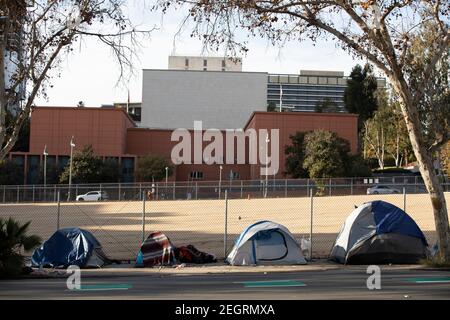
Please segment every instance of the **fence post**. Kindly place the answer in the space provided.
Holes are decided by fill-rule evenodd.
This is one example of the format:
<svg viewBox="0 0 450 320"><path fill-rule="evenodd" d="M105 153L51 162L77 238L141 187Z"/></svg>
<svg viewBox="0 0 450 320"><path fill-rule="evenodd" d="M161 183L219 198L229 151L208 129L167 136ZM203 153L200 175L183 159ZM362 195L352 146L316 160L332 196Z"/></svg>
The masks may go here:
<svg viewBox="0 0 450 320"><path fill-rule="evenodd" d="M243 180L241 180L241 185L240 194L241 200L243 197Z"/></svg>
<svg viewBox="0 0 450 320"><path fill-rule="evenodd" d="M198 182L196 182L195 193L196 200L198 200Z"/></svg>
<svg viewBox="0 0 450 320"><path fill-rule="evenodd" d="M415 193L418 193L418 179L416 175L415 180Z"/></svg>
<svg viewBox="0 0 450 320"><path fill-rule="evenodd" d="M143 208L142 209L142 243L144 243L145 239L145 233L146 215L146 197L143 190L141 195L142 197Z"/></svg>
<svg viewBox="0 0 450 320"><path fill-rule="evenodd" d="M285 198L287 198L287 188L288 186L287 179L285 179Z"/></svg>
<svg viewBox="0 0 450 320"><path fill-rule="evenodd" d="M142 183L140 183L139 186L139 195L141 201L142 199L142 194L143 196L142 191Z"/></svg>
<svg viewBox="0 0 450 320"><path fill-rule="evenodd" d="M351 178L351 195L355 194L354 193L354 178Z"/></svg>
<svg viewBox="0 0 450 320"><path fill-rule="evenodd" d="M407 188L403 187L403 209L405 213L406 211L406 189Z"/></svg>
<svg viewBox="0 0 450 320"><path fill-rule="evenodd" d="M308 178L307 180L307 190L306 195L309 196L310 194L309 186L310 182Z"/></svg>
<svg viewBox="0 0 450 320"><path fill-rule="evenodd" d="M32 190L32 201L34 204L35 200L35 185L33 185Z"/></svg>
<svg viewBox="0 0 450 320"><path fill-rule="evenodd" d="M19 203L20 199L20 186L17 186L17 203Z"/></svg>
<svg viewBox="0 0 450 320"><path fill-rule="evenodd" d="M118 201L121 201L121 183L119 183L118 186Z"/></svg>
<svg viewBox="0 0 450 320"><path fill-rule="evenodd" d="M60 228L60 191L58 191L57 196L57 230L61 229Z"/></svg>
<svg viewBox="0 0 450 320"><path fill-rule="evenodd" d="M226 260L227 254L227 242L228 238L227 234L228 230L227 231L228 215L228 193L226 189L225 192L225 222L224 239L224 256Z"/></svg>
<svg viewBox="0 0 450 320"><path fill-rule="evenodd" d="M314 200L313 189L311 189L310 192L310 246L309 259L312 260L313 244L313 225L314 207Z"/></svg>
<svg viewBox="0 0 450 320"><path fill-rule="evenodd" d="M54 200L52 201L57 202L57 188L55 184L54 189Z"/></svg>
<svg viewBox="0 0 450 320"><path fill-rule="evenodd" d="M6 199L6 186L3 186L3 203L5 203Z"/></svg>
<svg viewBox="0 0 450 320"><path fill-rule="evenodd" d="M173 183L173 200L177 199L176 198L176 189L175 180Z"/></svg>
<svg viewBox="0 0 450 320"><path fill-rule="evenodd" d="M332 180L330 177L329 182L329 195L331 198L332 194Z"/></svg>

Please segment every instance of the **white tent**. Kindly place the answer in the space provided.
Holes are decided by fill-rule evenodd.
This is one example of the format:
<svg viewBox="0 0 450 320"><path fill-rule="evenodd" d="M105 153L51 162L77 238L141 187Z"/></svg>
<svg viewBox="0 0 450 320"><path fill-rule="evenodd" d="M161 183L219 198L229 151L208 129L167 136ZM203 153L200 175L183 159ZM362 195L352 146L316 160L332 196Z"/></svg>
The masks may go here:
<svg viewBox="0 0 450 320"><path fill-rule="evenodd" d="M293 236L285 226L269 221L260 221L246 228L244 232L238 237L232 250L227 258L227 262L234 265L278 264L306 264L306 261L301 252L300 247Z"/></svg>

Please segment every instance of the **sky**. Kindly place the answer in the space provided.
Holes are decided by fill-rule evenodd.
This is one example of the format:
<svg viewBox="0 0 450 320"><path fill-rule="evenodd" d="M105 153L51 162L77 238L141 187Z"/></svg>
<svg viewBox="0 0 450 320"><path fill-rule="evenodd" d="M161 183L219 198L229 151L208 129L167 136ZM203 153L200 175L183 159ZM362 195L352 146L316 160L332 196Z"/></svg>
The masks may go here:
<svg viewBox="0 0 450 320"><path fill-rule="evenodd" d="M143 41L133 66L134 76L118 83L119 69L113 57L109 48L94 39L86 39L76 44L73 52L63 60L58 71L59 76L55 76L52 82L53 87L47 90L47 99L41 97L36 100L36 106L75 106L79 101L83 101L85 105L94 107L115 102L126 102L129 92L131 102L140 102L142 95L142 69L168 69L168 56L172 54L183 55L202 55L203 47L201 42L190 37L190 26L187 26L175 40L174 37L180 29L180 24L187 12L180 10L170 10L164 17L159 13L150 12L149 7L152 1L138 0L128 0L127 13L133 23L143 29L150 29L156 26L157 30L153 31L149 39ZM338 47L333 42L321 40L314 44L310 41L296 42L289 42L282 48L272 46L267 40L258 38L251 38L248 45L249 51L243 58L243 71L278 73L297 73L302 69L344 71L347 76L355 64L365 62L355 59ZM211 55L223 56L224 52L215 52Z"/></svg>

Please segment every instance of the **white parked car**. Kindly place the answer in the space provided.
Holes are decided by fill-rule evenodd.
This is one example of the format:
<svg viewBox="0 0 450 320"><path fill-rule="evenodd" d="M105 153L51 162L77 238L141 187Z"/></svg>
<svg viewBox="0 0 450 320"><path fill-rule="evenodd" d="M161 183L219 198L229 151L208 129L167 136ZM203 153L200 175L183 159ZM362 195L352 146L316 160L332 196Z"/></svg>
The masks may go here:
<svg viewBox="0 0 450 320"><path fill-rule="evenodd" d="M378 185L367 189L367 193L368 195L377 194L399 194L401 193L400 190L394 188L389 186Z"/></svg>
<svg viewBox="0 0 450 320"><path fill-rule="evenodd" d="M95 201L108 200L108 196L106 192L104 191L90 191L85 194L79 195L76 197L76 201Z"/></svg>

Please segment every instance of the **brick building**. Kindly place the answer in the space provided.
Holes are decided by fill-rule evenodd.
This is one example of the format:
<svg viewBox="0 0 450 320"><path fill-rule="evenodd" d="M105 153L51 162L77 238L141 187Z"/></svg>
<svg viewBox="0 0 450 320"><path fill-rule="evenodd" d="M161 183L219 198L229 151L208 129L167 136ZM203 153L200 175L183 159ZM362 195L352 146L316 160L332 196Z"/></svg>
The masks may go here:
<svg viewBox="0 0 450 320"><path fill-rule="evenodd" d="M74 152L80 151L85 145L91 145L95 154L102 157L117 160L121 169L121 182L133 182L137 157L149 154L157 154L165 157L170 161L172 149L179 142L171 141L172 129L149 129L137 127L130 116L122 109L96 108L41 107L37 107L32 111L30 137L30 151L25 153L17 152L9 154L10 158L23 167L26 184L39 184L40 171L43 165L43 150L47 145L47 164L62 168L68 164L70 152L70 141L73 135L76 146ZM279 129L279 151L280 167L276 177L285 177L284 170L285 157L284 152L285 146L290 144L290 135L294 134L299 131L303 132L320 129L336 132L339 136L349 140L352 152L357 152L357 115L342 113L301 113L254 112L243 129L253 129L257 131L263 129ZM197 180L210 181L219 179L221 165L193 164L181 164L176 166L170 181L180 181ZM222 177L226 179L231 171L235 179L243 180L254 179L260 179L260 164L251 164L247 160L245 164L222 165ZM204 147L211 142L202 142ZM189 133L193 136L194 131L189 129ZM224 144L224 155L226 151L226 144ZM224 135L226 130L220 130Z"/></svg>

